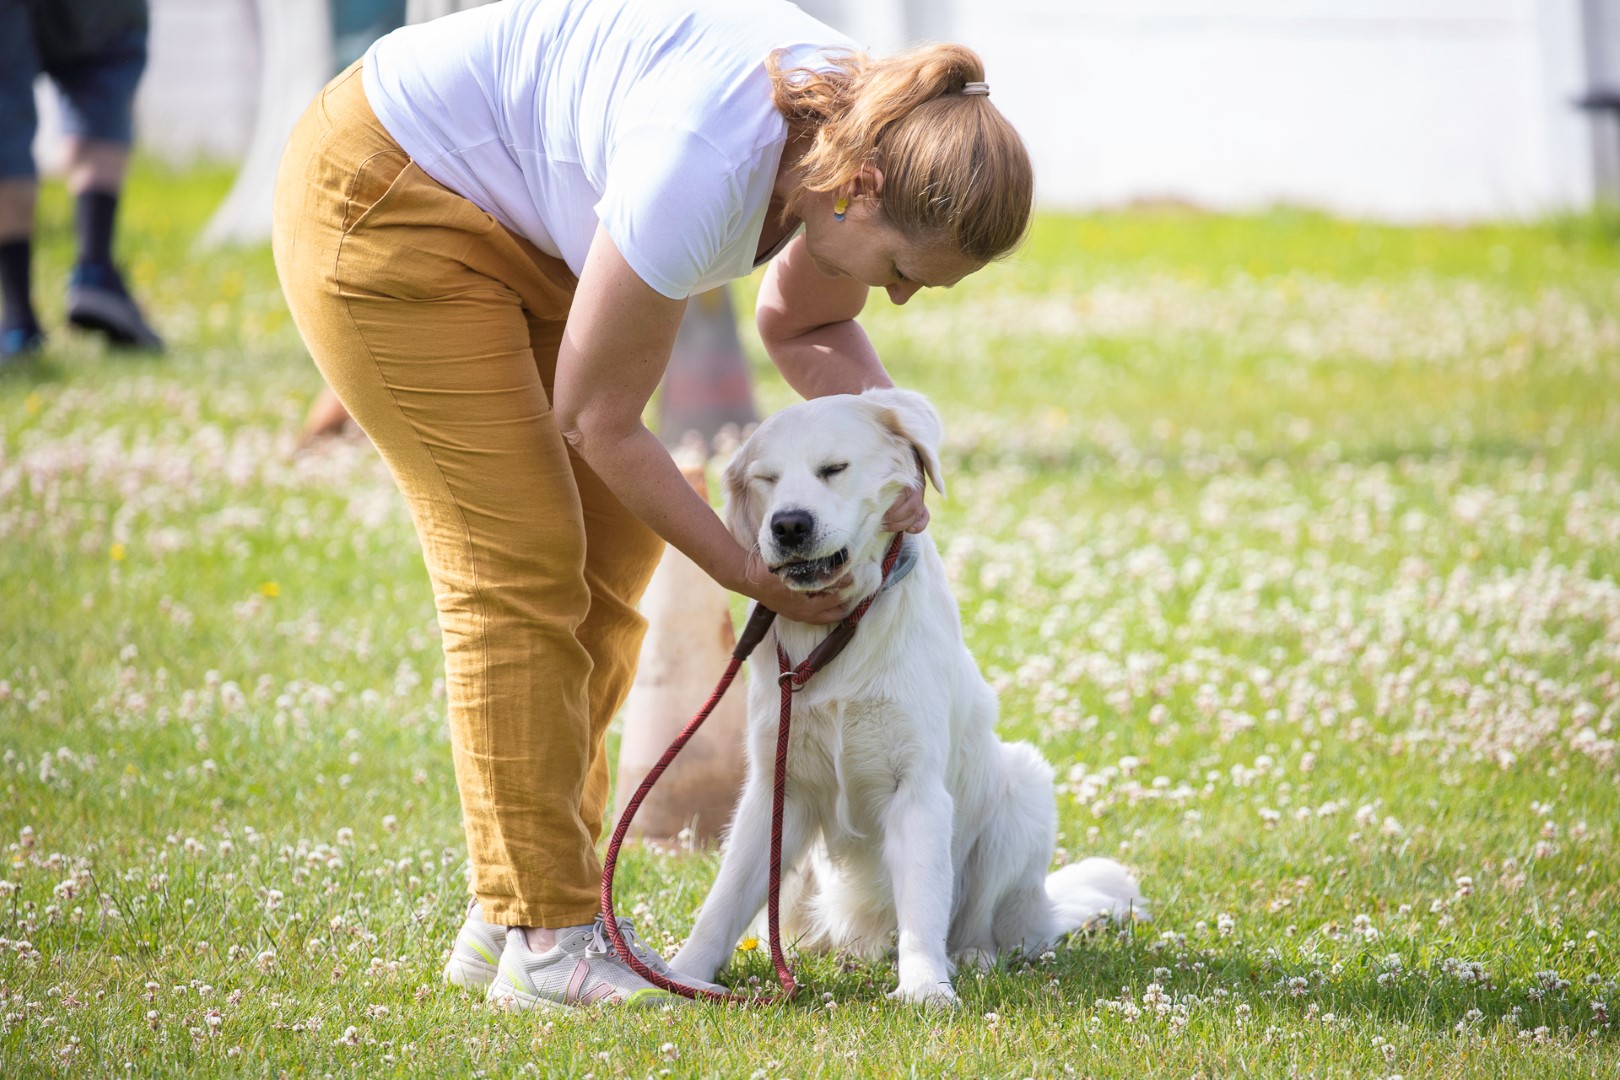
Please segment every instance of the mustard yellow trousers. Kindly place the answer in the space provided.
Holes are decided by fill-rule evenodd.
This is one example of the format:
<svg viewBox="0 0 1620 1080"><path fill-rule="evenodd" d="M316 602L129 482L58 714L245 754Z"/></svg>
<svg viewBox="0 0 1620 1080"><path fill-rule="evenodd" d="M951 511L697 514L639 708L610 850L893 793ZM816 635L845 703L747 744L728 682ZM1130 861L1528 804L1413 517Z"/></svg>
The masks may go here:
<svg viewBox="0 0 1620 1080"><path fill-rule="evenodd" d="M645 625L635 606L663 550L661 540L621 505L562 438L549 404L558 350L576 281L565 265L510 232L475 204L429 179L386 132L366 102L358 63L328 85L301 119L286 148L276 187L273 238L276 266L297 327L324 377L381 453L410 509L435 597L445 656L449 722L475 894L486 919L499 924L557 927L589 923L597 911L600 864L596 851L610 786L604 732L629 689Z"/></svg>

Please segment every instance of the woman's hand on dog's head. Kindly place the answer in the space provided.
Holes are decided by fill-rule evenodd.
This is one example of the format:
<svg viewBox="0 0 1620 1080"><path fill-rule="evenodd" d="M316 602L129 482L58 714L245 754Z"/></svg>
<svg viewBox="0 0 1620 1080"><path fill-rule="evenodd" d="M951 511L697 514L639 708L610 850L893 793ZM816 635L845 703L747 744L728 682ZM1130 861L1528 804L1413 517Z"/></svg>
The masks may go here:
<svg viewBox="0 0 1620 1080"><path fill-rule="evenodd" d="M915 534L924 531L930 521L930 515L924 500L923 489L919 487L906 489L884 515L882 530L886 533L903 532Z"/></svg>

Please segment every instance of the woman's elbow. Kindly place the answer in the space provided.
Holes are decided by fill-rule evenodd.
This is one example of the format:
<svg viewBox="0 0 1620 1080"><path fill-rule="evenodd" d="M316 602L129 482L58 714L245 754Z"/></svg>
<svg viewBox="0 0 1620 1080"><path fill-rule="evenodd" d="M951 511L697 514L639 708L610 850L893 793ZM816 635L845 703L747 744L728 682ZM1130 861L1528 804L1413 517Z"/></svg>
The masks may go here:
<svg viewBox="0 0 1620 1080"><path fill-rule="evenodd" d="M768 351L774 346L788 342L798 334L786 310L778 306L761 303L756 309L755 324L762 344Z"/></svg>
<svg viewBox="0 0 1620 1080"><path fill-rule="evenodd" d="M576 450L580 450L585 440L582 410L557 404L553 408L553 419L565 442Z"/></svg>
<svg viewBox="0 0 1620 1080"><path fill-rule="evenodd" d="M560 433L571 449L589 463L596 459L604 449L617 446L643 428L639 416L625 417L605 409L559 405L554 408L554 416Z"/></svg>

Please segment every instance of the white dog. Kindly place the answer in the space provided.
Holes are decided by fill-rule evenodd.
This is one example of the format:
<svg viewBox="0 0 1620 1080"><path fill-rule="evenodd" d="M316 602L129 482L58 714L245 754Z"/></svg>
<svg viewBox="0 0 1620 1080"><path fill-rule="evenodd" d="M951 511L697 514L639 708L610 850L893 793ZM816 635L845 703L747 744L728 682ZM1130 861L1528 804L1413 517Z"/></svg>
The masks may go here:
<svg viewBox="0 0 1620 1080"><path fill-rule="evenodd" d="M959 615L935 544L924 534L907 539L918 547L915 569L877 597L848 648L794 695L784 822L782 932L787 943L878 957L897 945L899 986L890 996L913 1002L953 1004L952 959L984 965L1010 949L1038 950L1099 915L1123 919L1142 904L1135 883L1119 863L1095 857L1049 874L1056 820L1052 770L1031 744L999 742L994 732L998 704L963 643ZM741 543L758 546L773 571L798 590L815 591L851 574L850 598L877 590L890 537L879 531L882 515L906 487L920 486L919 464L941 493L938 454L942 426L930 404L915 392L882 390L816 399L784 410L763 422L727 468L728 524ZM774 762L779 710L775 636L796 666L828 630L778 619L753 660L749 703L748 778L734 815L718 877L673 968L684 975L708 981L727 958L766 898Z"/></svg>

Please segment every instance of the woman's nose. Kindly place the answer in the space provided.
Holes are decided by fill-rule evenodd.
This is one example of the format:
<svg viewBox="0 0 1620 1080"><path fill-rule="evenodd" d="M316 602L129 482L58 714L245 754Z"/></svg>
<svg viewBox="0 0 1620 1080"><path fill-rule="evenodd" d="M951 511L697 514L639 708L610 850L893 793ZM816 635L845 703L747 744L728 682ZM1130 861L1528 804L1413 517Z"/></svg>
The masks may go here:
<svg viewBox="0 0 1620 1080"><path fill-rule="evenodd" d="M891 301L896 305L903 305L922 287L914 282L898 282L886 286Z"/></svg>

